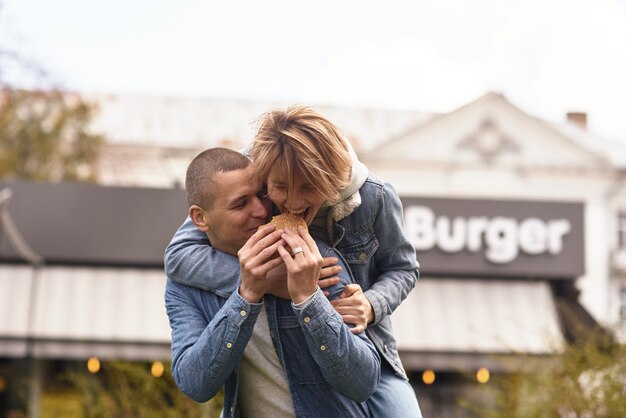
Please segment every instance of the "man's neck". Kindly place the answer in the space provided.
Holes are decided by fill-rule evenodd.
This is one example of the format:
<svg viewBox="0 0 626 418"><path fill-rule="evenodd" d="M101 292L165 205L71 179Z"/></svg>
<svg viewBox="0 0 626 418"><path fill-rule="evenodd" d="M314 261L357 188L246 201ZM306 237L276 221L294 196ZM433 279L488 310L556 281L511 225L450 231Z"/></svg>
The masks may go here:
<svg viewBox="0 0 626 418"><path fill-rule="evenodd" d="M213 248L227 254L237 257L238 252L241 247L234 244L230 245L226 243L221 242L218 240L212 240L209 234L207 232L206 234L209 240L209 245Z"/></svg>

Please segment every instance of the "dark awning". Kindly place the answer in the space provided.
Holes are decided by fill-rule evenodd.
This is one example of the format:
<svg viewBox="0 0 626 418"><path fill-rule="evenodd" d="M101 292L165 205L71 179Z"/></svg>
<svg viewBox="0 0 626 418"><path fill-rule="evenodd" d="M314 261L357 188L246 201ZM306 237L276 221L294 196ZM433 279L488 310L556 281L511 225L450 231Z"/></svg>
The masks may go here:
<svg viewBox="0 0 626 418"><path fill-rule="evenodd" d="M104 187L74 183L51 184L28 182L0 182L0 189L11 188L12 196L5 207L24 239L36 253L42 256L47 264L85 264L162 267L164 248L187 215L187 208L184 191L180 189L160 189ZM0 261L23 261L0 228Z"/></svg>

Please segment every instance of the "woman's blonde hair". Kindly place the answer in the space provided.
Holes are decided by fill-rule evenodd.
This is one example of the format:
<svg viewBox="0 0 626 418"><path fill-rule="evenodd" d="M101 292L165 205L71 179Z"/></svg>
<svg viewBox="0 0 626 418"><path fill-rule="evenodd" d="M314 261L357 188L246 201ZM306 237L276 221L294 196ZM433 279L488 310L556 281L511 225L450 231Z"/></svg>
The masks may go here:
<svg viewBox="0 0 626 418"><path fill-rule="evenodd" d="M337 127L322 115L310 107L304 106L293 106L283 110L275 110L262 115L258 123L258 129L252 144L251 153L256 177L265 183L272 171L287 179L287 202L292 203L293 187L295 173L299 171L314 187L318 195L331 204L338 198L340 190L347 186L350 181L352 162L347 143Z"/></svg>

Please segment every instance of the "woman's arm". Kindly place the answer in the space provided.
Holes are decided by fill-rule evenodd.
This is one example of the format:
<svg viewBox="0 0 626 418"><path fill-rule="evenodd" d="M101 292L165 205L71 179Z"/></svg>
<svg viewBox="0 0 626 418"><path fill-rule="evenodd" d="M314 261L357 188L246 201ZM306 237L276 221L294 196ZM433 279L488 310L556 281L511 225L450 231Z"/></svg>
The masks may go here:
<svg viewBox="0 0 626 418"><path fill-rule="evenodd" d="M239 266L237 257L224 253L213 248L210 243L206 234L198 229L188 217L175 234L165 251L164 262L166 276L175 282L214 292L222 297L227 298L234 292L237 287L239 276Z"/></svg>
<svg viewBox="0 0 626 418"><path fill-rule="evenodd" d="M379 242L379 247L374 255L377 269L381 274L372 283L370 288L364 292L374 310L374 324L393 312L407 296L414 287L419 276L419 265L414 247L410 243L404 232L403 223L403 211L401 202L397 193L390 183L385 182L383 186L382 201L374 225L375 234Z"/></svg>

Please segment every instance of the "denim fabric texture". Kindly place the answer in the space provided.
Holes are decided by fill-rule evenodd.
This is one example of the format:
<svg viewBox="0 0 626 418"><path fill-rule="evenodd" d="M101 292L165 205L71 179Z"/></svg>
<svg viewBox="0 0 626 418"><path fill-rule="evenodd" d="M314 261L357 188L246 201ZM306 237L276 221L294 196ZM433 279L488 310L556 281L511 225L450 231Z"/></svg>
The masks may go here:
<svg viewBox="0 0 626 418"><path fill-rule="evenodd" d="M379 179L371 173L359 191L362 203L353 213L333 224L333 246L343 255L351 270L355 281L363 288L374 309L375 319L366 332L382 356L391 366L397 375L406 380L406 375L399 357L389 315L396 309L417 283L419 266L414 248L409 242L403 231L403 211L399 197L392 185ZM237 258L220 252L212 248L206 235L197 229L188 218L176 233L165 252L165 270L168 277L174 281L214 292L227 297L236 289L239 273ZM319 241L327 241L328 237L314 237Z"/></svg>
<svg viewBox="0 0 626 418"><path fill-rule="evenodd" d="M225 387L224 417L237 417L237 368L261 308L267 309L270 333L279 357L284 366L297 417L343 416L356 417L371 417L366 401L377 388L380 376L380 358L374 346L365 334L353 335L320 289L303 309L295 308L290 301L266 295L263 303L252 304L243 299L236 290L226 298L214 292L190 286L168 279L165 294L165 303L172 330L172 373L179 388L192 399L201 402L211 399L221 387ZM341 283L330 289L332 297L337 297L345 285L351 280L348 267L344 269ZM334 252L320 243L320 252L330 257Z"/></svg>
<svg viewBox="0 0 626 418"><path fill-rule="evenodd" d="M359 191L362 201L361 205L350 215L333 224L333 247L341 253L350 267L354 279L363 289L374 310L375 316L374 323L369 325L366 332L381 354L399 376L407 378L398 354L390 316L414 287L417 281L419 268L415 250L404 234L403 223L403 210L398 194L390 183L383 182L371 173Z"/></svg>

